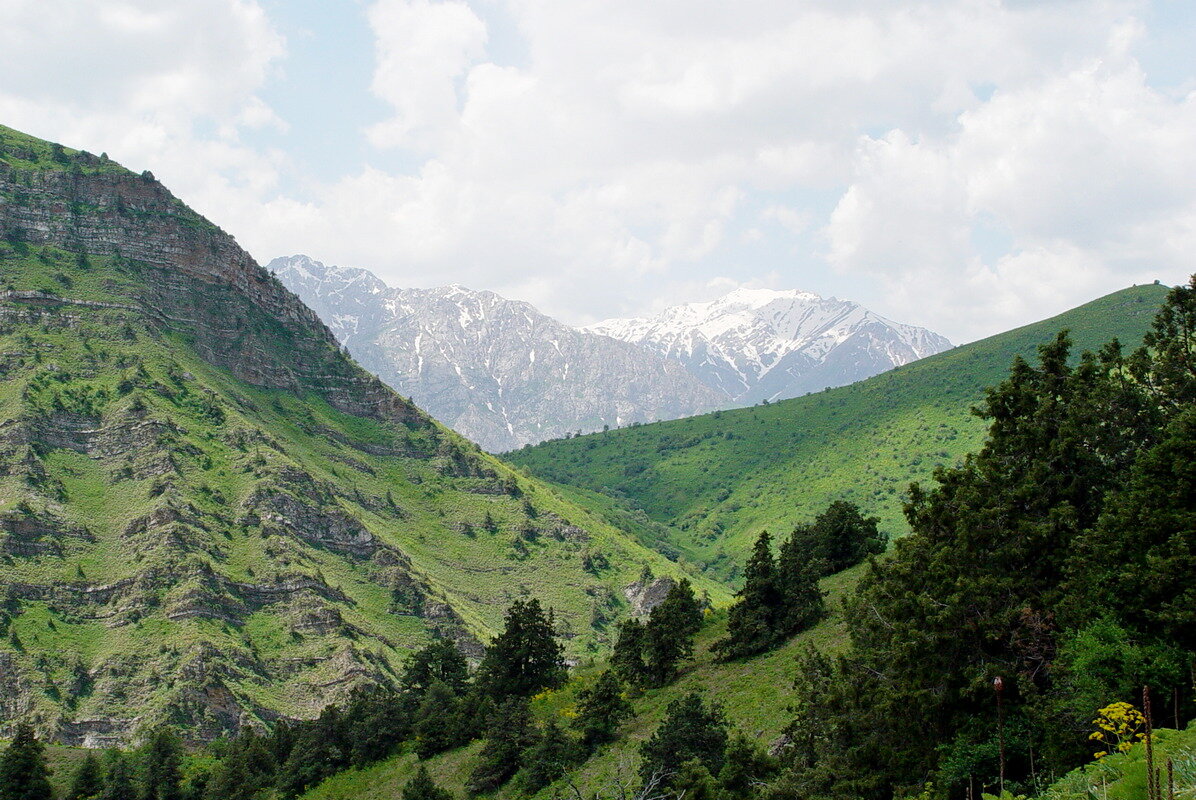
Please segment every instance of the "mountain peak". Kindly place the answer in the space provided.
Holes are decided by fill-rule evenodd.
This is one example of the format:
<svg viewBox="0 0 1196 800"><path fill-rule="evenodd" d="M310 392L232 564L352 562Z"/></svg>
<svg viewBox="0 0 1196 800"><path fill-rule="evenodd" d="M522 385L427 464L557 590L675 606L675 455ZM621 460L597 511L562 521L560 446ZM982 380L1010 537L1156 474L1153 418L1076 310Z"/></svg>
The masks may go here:
<svg viewBox="0 0 1196 800"><path fill-rule="evenodd" d="M689 415L724 405L727 397L707 387L679 365L632 345L562 324L525 302L457 284L428 288L393 288L366 271L328 267L318 274L300 255L272 261L280 280L315 309L359 361L446 424L490 450L501 451L583 430L587 431Z"/></svg>
<svg viewBox="0 0 1196 800"><path fill-rule="evenodd" d="M856 303L797 289L783 290L741 287L715 300L674 306L650 317L606 320L587 329L640 346L684 363L708 385L724 392L738 403L780 399L859 380L951 347L946 339L925 329L891 322Z"/></svg>

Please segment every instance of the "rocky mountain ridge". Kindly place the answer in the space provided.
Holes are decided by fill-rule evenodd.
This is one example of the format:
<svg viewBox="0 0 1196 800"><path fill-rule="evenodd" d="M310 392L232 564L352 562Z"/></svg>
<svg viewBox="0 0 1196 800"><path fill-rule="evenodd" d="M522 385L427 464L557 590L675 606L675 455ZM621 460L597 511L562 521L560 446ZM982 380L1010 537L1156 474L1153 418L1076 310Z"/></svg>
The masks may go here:
<svg viewBox="0 0 1196 800"><path fill-rule="evenodd" d="M448 426L494 452L577 432L685 416L719 407L726 397L700 384L679 365L622 342L566 326L524 302L509 300L489 291L474 291L458 285L415 290L390 288L367 270L325 265L304 255L271 260L268 268L317 312L358 361Z"/></svg>
<svg viewBox="0 0 1196 800"><path fill-rule="evenodd" d="M441 421L491 451L502 451L575 433L688 416L705 411L794 396L859 380L950 347L949 341L924 329L890 322L854 303L797 291L738 290L714 302L676 306L653 318L610 320L584 329L563 325L526 303L459 286L418 289L393 289L368 270L327 265L303 254L271 260L268 268L319 314L337 337L362 364Z"/></svg>
<svg viewBox="0 0 1196 800"><path fill-rule="evenodd" d="M714 301L673 306L652 317L605 320L586 329L634 344L682 364L707 385L722 392L739 405L790 398L829 387L845 385L952 347L947 339L923 328L891 322L854 302L819 296L811 292L740 288Z"/></svg>
<svg viewBox="0 0 1196 800"><path fill-rule="evenodd" d="M678 574L678 568L533 480L526 479L438 423L353 362L318 317L220 230L187 208L147 173L137 176L103 157L72 151L0 126L0 737L22 718L58 741L96 746L128 742L167 719L198 741L280 717L309 717L358 685L395 681L406 654L435 635L449 636L470 654L498 628L507 604L532 592L553 609L574 657L603 647L611 621L629 608L622 591L649 565L660 575Z"/></svg>

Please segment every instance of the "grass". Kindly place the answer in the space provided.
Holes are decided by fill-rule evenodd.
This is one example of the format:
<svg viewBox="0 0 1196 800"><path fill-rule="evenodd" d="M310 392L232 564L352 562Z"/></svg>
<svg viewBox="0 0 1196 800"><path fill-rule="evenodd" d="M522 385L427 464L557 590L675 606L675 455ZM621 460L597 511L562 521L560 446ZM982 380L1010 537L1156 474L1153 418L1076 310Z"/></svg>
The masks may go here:
<svg viewBox="0 0 1196 800"><path fill-rule="evenodd" d="M633 776L638 766L638 748L658 727L670 702L694 690L721 704L731 724L766 748L781 734L791 718L787 707L796 673L796 653L810 645L826 653L839 652L847 643L840 601L851 592L866 567L860 566L823 580L830 615L817 626L798 635L774 651L740 661L718 664L711 653L711 645L726 633L726 610L712 612L696 640L694 659L685 665L676 681L665 688L647 691L631 700L634 715L620 728L618 741L603 747L562 781L539 792L536 798L553 798L566 789L565 781L572 781L587 797L602 789L613 779ZM333 777L304 795L304 800L385 800L398 796L421 762L411 752L403 752L387 760L360 770L351 770ZM576 703L578 691L590 684L607 665L599 659L585 662L571 672L570 681L562 689L539 696L533 703L533 710L540 722L554 716L565 726ZM439 784L461 796L481 745L475 744L423 761ZM513 782L498 791L493 797L513 800L525 797Z"/></svg>
<svg viewBox="0 0 1196 800"><path fill-rule="evenodd" d="M604 617L628 606L621 591L647 567L658 575L682 576L687 572L553 487L526 477L418 413L394 422L345 413L328 400L343 387L367 384L366 377L302 316L274 319L236 285L215 281L190 282L179 273L113 255L79 252L14 236L0 242L0 290L38 291L60 301L9 296L0 303L0 514L51 526L30 551L15 537L0 530L0 593L13 598L0 609L0 650L16 660L21 698L45 735L60 731L73 719L106 718L220 727L194 692L223 693L252 713L311 716L335 694L338 677L352 666L381 679L394 674L405 655L442 627L484 642L499 629L510 601L530 594L554 609L572 659L602 654L612 634ZM117 166L0 127L0 192L5 203L26 203L23 170L71 171L134 180ZM214 341L233 354L256 349L269 365L310 357L315 375L288 391L246 383L202 357L199 343ZM347 520L383 546L387 558L358 557L312 541L330 520ZM253 496L265 490L288 497L314 516L268 527L253 511ZM265 587L302 580L314 586L286 603L241 600L230 583ZM435 619L398 603L399 581L418 588L424 607L443 610ZM164 284L184 312L169 317L148 306ZM731 595L716 581L695 574L696 586L724 605ZM325 612L332 629L313 633L298 625L300 616ZM183 224L190 211L168 197L156 212ZM214 228L199 226L212 253L225 245ZM148 527L144 519L173 510L179 519ZM103 600L104 586L130 584L115 599ZM220 311L209 324L200 308ZM320 383L325 372L341 384ZM39 209L57 207L43 196Z"/></svg>
<svg viewBox="0 0 1196 800"><path fill-rule="evenodd" d="M1075 770L1050 786L1038 797L1042 800L1148 800L1145 744L1138 744L1126 753L1111 755ZM1152 740L1155 767L1161 778L1160 783L1163 798L1169 797L1168 771L1167 766L1171 762L1174 781L1174 797L1180 800L1196 797L1196 727L1190 726L1183 730L1157 729Z"/></svg>
<svg viewBox="0 0 1196 800"><path fill-rule="evenodd" d="M907 530L901 509L908 483L929 480L936 465L953 465L981 444L987 424L969 411L984 399L984 389L1002 380L1015 356L1034 359L1037 347L1063 329L1069 329L1077 351L1096 348L1115 337L1136 347L1166 294L1167 286L1147 285L1122 290L1058 316L933 356L855 384L777 403L616 430L552 442L509 453L504 457L529 473L561 486L574 499L591 503L612 522L620 521L645 544L705 566L718 578L735 584L742 559L762 528L780 534L812 518L834 499L849 499L880 518L882 528L897 536Z"/></svg>

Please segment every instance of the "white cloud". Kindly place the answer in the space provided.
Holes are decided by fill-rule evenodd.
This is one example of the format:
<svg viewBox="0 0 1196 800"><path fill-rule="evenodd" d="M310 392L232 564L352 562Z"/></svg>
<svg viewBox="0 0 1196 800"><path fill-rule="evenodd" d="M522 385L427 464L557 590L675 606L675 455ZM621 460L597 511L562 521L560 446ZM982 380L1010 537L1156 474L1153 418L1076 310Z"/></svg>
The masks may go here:
<svg viewBox="0 0 1196 800"><path fill-rule="evenodd" d="M13 64L0 91L0 116L15 126L132 158L235 234L260 258L304 250L327 261L370 267L394 284L468 283L530 300L571 322L587 322L704 296L710 287L763 281L857 298L887 315L965 339L1029 320L1137 279L1181 280L1196 241L1193 99L1153 88L1135 56L1151 36L1148 0L932 0L900 4L884 0L654 0L375 0L365 9L376 58L369 89L386 107L354 119L361 141L343 143L372 163L321 183L302 176L284 191L279 177L296 169L283 151L246 147L247 132L285 128L263 97L285 45L258 5L250 0L105 1L11 0L0 8L0 54ZM305 126L341 110L315 106Z"/></svg>
<svg viewBox="0 0 1196 800"><path fill-rule="evenodd" d="M119 3L96 0L11 0L0 5L0 40L4 77L0 87L0 119L11 126L70 145L105 151L135 169L150 169L203 212L218 212L239 193L259 194L276 186L280 154L257 152L240 142L241 130L285 126L257 94L285 52L285 43L254 0L125 0Z"/></svg>
<svg viewBox="0 0 1196 800"><path fill-rule="evenodd" d="M376 146L417 146L430 149L439 144L439 136L457 126L460 112L456 83L484 53L487 34L485 25L464 2L430 2L426 0L380 0L369 8L369 19L376 36L377 64L372 85L373 92L395 109L395 117L371 127L367 133Z"/></svg>
<svg viewBox="0 0 1196 800"><path fill-rule="evenodd" d="M1187 177L1196 173L1196 95L1175 100L1149 87L1136 63L1115 47L1103 59L1010 91L997 91L990 101L960 116L957 129L947 136L914 142L898 131L880 139L864 138L856 152L857 177L841 198L826 229L831 263L852 275L871 275L887 286L888 313L912 319L933 295L942 303L938 325L965 339L1052 313L1128 284L1157 278L1178 281L1191 266L1190 253L1196 242L1196 188ZM985 253L973 236L996 223L1010 239L1006 253Z"/></svg>

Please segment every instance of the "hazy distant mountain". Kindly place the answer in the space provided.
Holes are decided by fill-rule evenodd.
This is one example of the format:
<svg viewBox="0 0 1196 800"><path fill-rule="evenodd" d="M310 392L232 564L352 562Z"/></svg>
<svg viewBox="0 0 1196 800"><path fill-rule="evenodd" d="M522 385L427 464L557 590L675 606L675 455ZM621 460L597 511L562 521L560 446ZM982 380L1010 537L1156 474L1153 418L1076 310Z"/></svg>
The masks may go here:
<svg viewBox="0 0 1196 800"><path fill-rule="evenodd" d="M492 451L501 451L574 432L691 415L729 404L727 397L690 375L684 366L645 351L634 345L566 326L524 302L512 301L488 291L474 291L458 286L418 289L392 289L367 270L327 266L304 255L274 259L269 266L283 283L314 309L359 362L441 421Z"/></svg>
<svg viewBox="0 0 1196 800"><path fill-rule="evenodd" d="M793 397L828 387L842 386L950 348L949 340L923 328L894 323L855 303L796 290L739 289L715 301L674 306L653 317L607 320L586 329L643 347L681 364L710 387L726 394L737 405Z"/></svg>

